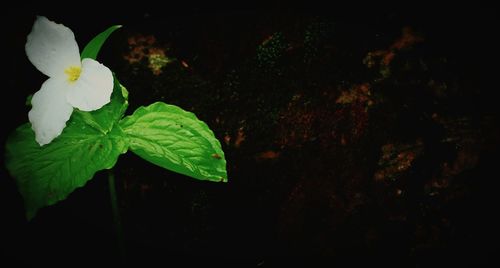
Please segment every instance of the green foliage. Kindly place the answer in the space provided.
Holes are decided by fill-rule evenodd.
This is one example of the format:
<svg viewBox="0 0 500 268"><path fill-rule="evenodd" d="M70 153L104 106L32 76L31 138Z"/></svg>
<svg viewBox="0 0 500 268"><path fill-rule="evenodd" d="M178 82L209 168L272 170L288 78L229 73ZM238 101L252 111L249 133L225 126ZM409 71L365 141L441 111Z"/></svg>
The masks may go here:
<svg viewBox="0 0 500 268"><path fill-rule="evenodd" d="M51 205L65 198L77 188L83 186L99 170L112 168L115 164L119 155L126 152L128 147L128 140L120 128L116 126L106 135L91 127L78 116L72 116L62 134L47 145L41 146L35 141L34 134L29 123L22 125L9 137L6 147L6 165L12 176L16 178L19 190L24 198L27 218L31 219L39 208Z"/></svg>
<svg viewBox="0 0 500 268"><path fill-rule="evenodd" d="M106 30L99 34L95 37L86 45L81 54L81 59L87 58L96 59L99 52L102 46L109 36L117 29L123 27L120 25L115 25L110 27Z"/></svg>
<svg viewBox="0 0 500 268"><path fill-rule="evenodd" d="M114 87L110 102L97 111L87 112L74 110L62 133L49 144L41 146L35 141L35 136L30 123L20 126L9 136L6 146L6 165L11 175L15 178L20 192L24 199L27 218L32 219L39 209L65 199L75 189L81 187L99 171L112 168L115 164L119 155L127 152L128 148L145 159L164 168L201 180L220 181L227 182L226 162L220 143L206 124L196 118L193 113L187 112L178 107L158 102L146 107L141 107L132 115L121 120L128 106L128 91L114 76ZM96 58L100 49L110 34L121 26L112 26L94 38L83 50L81 58ZM27 98L26 104L30 105L31 99Z"/></svg>
<svg viewBox="0 0 500 268"><path fill-rule="evenodd" d="M198 119L193 113L185 111L178 107L160 102L156 102L150 106L138 108L133 115L124 118L120 123L124 131L130 138L130 149L139 156L159 166L201 180L220 181L227 182L226 161L220 143L206 124Z"/></svg>

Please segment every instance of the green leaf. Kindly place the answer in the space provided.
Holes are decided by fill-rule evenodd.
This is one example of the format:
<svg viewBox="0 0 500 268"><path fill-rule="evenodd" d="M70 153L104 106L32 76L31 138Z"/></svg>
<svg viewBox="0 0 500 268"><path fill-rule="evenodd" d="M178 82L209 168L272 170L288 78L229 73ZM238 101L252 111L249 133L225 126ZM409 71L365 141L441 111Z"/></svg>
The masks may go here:
<svg viewBox="0 0 500 268"><path fill-rule="evenodd" d="M118 122L123 116L128 106L128 92L126 88L120 84L118 80L114 76L114 88L111 97L111 101L107 104L101 108L95 111L87 112L82 111L75 109L72 116L79 117L89 125L100 131L102 133L108 133L113 128L114 124Z"/></svg>
<svg viewBox="0 0 500 268"><path fill-rule="evenodd" d="M119 155L126 152L128 148L128 137L121 129L118 124L128 106L128 92L115 77L113 91L110 102L97 111L85 112L75 109L62 134L55 139L49 144L41 147L35 140L33 131L30 123L21 126L7 139L6 150L6 164L9 171L16 180L20 191L24 199L28 218L31 219L39 208L51 205L66 198L75 189L82 186L93 177L95 172L113 167Z"/></svg>
<svg viewBox="0 0 500 268"><path fill-rule="evenodd" d="M12 176L16 179L19 190L24 199L27 218L32 219L39 208L51 205L66 198L75 189L84 185L99 170L112 168L115 164L119 155L125 153L128 147L128 139L119 126L115 127L106 136L77 118L72 117L61 135L45 146L40 146L35 140L34 133L29 122L16 129L14 133L8 138L6 146L6 166Z"/></svg>
<svg viewBox="0 0 500 268"><path fill-rule="evenodd" d="M112 33L117 29L123 27L120 25L115 25L110 27L106 30L96 36L86 45L81 54L81 59L87 58L96 59L99 52L102 46L107 39L110 35Z"/></svg>
<svg viewBox="0 0 500 268"><path fill-rule="evenodd" d="M161 167L201 180L220 181L227 182L226 161L220 143L206 124L198 119L193 113L185 111L178 107L160 102L156 102L150 106L138 108L133 115L126 117L119 123L130 139L130 150L145 159Z"/></svg>

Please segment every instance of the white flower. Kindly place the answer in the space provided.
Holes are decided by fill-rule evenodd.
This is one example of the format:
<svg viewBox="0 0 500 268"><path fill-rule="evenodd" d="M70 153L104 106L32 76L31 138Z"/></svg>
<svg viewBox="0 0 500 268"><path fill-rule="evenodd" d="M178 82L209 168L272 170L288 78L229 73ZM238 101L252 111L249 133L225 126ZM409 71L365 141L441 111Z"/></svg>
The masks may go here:
<svg viewBox="0 0 500 268"><path fill-rule="evenodd" d="M72 31L65 26L49 20L45 17L39 16L34 23L31 33L28 35L25 47L26 53L32 64L40 71L49 77L42 85L40 90L34 94L31 101L32 107L29 113L29 120L35 133L36 141L41 145L47 144L60 135L71 115L74 107L84 111L93 111L110 102L110 97L113 90L113 77L111 72L107 67L92 59L87 58L80 60L79 49Z"/></svg>

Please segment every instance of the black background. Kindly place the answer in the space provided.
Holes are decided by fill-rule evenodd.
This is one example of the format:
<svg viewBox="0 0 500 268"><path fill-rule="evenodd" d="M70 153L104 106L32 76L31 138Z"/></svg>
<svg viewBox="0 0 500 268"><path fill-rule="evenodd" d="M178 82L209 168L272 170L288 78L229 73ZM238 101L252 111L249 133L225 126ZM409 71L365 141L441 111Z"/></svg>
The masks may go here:
<svg viewBox="0 0 500 268"><path fill-rule="evenodd" d="M275 3L264 10L232 10L212 8L178 7L166 8L147 3L136 3L137 6L110 8L89 8L88 12L54 9L45 5L5 9L2 60L3 67L1 153L0 209L2 263L62 265L107 263L117 265L122 262L115 240L105 172L100 172L84 187L75 191L68 199L50 208L42 209L30 223L25 220L22 199L3 164L4 144L8 134L26 121L29 108L24 105L26 96L38 90L45 77L31 65L24 53L25 39L37 14L43 15L72 29L80 46L111 24L124 24L124 30L113 35L101 52L101 61L119 74L128 75L121 66L124 43L128 34L139 33L150 34L182 44L176 51L178 57L189 58L210 41L220 45L229 52L223 63L234 67L250 54L241 43L255 38L256 34L291 27L310 17L326 17L332 19L345 32L352 32L353 43L365 44L377 41L355 34L361 29L375 29L388 35L396 35L403 26L409 25L425 33L437 52L450 58L452 68L465 88L480 89L480 94L463 108L478 114L498 115L498 41L498 12L495 8L478 4L465 6L401 5L380 5L298 9ZM327 261L377 262L399 266L430 266L438 263L463 266L492 262L496 233L495 179L498 173L496 158L497 143L481 156L480 168L472 176L488 178L477 183L472 193L458 208L465 211L457 232L439 248L423 257L411 257L398 249L412 243L398 239L399 234L412 232L387 226L384 240L373 250L346 245L333 254L319 253L313 249L316 245L306 238L297 238L298 245L289 245L279 232L278 219L280 199L283 190L276 184L263 183L283 171L267 165L262 172L246 175L236 171L228 184L199 182L157 168L130 153L120 158L116 167L117 180L139 176L158 184L164 179L169 186L142 197L124 194L119 188L118 195L129 199L120 202L123 211L126 262L141 264L159 262L163 265L194 264L244 264L254 267L303 261L309 265ZM151 99L125 83L129 89L131 106L128 113ZM200 63L196 70L203 78L217 80L220 74L211 69L212 65ZM247 157L229 152L227 162L235 161L245 170ZM209 203L197 214L193 212L193 200ZM315 232L305 230L303 237ZM137 85L146 84L150 81L138 81ZM258 182L249 182L252 177Z"/></svg>

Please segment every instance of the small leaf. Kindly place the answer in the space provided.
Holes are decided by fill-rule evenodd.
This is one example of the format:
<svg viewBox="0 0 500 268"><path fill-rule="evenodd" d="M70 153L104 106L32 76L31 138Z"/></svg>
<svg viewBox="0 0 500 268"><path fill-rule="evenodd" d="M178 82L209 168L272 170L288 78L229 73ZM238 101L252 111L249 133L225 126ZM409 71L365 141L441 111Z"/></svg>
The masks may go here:
<svg viewBox="0 0 500 268"><path fill-rule="evenodd" d="M130 139L130 150L145 159L159 166L200 180L220 181L227 182L226 161L220 143L206 124L198 119L193 113L185 111L178 107L160 102L156 102L150 106L138 108L133 115L126 117L119 123Z"/></svg>
<svg viewBox="0 0 500 268"><path fill-rule="evenodd" d="M87 58L96 59L99 52L102 46L107 39L110 35L112 33L117 29L123 27L120 25L115 25L110 27L106 30L96 36L86 45L81 54L81 59Z"/></svg>
<svg viewBox="0 0 500 268"><path fill-rule="evenodd" d="M112 168L115 164L119 155L125 153L128 147L128 139L119 126L113 128L111 132L105 135L90 127L80 119L72 117L61 135L45 146L41 146L35 141L34 133L29 122L16 129L14 133L8 138L6 146L6 166L12 176L16 179L19 190L24 199L27 218L32 219L39 208L51 205L64 199L77 188L83 186L99 170Z"/></svg>

